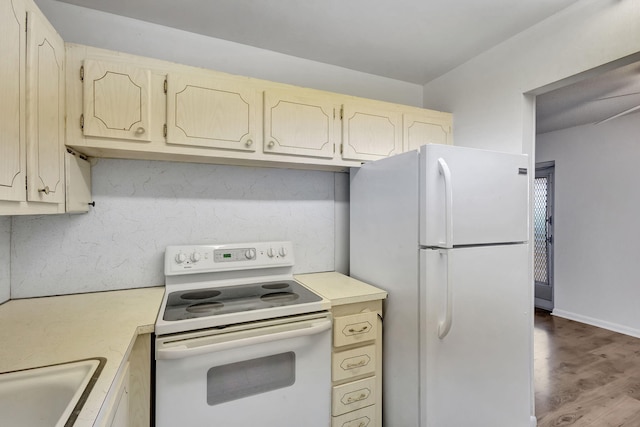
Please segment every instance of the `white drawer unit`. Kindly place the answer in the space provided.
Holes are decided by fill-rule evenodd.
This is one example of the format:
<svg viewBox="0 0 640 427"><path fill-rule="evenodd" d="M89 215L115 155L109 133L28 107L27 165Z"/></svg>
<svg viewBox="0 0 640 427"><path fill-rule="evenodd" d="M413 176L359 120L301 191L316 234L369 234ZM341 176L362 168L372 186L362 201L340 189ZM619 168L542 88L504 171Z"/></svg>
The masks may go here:
<svg viewBox="0 0 640 427"><path fill-rule="evenodd" d="M333 387L332 396L332 415L336 416L375 404L377 395L376 384L377 377L373 376L360 380L351 382L341 385Z"/></svg>
<svg viewBox="0 0 640 427"><path fill-rule="evenodd" d="M367 312L348 316L335 317L334 322L334 347L340 347L348 345L368 342L376 339L377 331L377 314L374 312Z"/></svg>
<svg viewBox="0 0 640 427"><path fill-rule="evenodd" d="M382 421L382 313L382 302L387 296L386 292L365 283L336 272L326 272L295 276L298 281L331 301L331 310L333 317L332 380L332 427L381 427Z"/></svg>
<svg viewBox="0 0 640 427"><path fill-rule="evenodd" d="M376 410L374 404L370 406L335 417L333 417L331 427L372 427L377 425L376 414Z"/></svg>

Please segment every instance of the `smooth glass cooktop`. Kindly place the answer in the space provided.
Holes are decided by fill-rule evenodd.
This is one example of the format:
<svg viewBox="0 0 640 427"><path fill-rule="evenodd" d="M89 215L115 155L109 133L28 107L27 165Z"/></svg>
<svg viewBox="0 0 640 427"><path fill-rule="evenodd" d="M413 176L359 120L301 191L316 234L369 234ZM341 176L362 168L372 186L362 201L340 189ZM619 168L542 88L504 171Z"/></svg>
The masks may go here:
<svg viewBox="0 0 640 427"><path fill-rule="evenodd" d="M322 298L293 280L264 282L249 284L190 290L178 291L173 292L168 295L166 307L163 317L165 321L172 321L234 313L253 310L266 309L321 301Z"/></svg>

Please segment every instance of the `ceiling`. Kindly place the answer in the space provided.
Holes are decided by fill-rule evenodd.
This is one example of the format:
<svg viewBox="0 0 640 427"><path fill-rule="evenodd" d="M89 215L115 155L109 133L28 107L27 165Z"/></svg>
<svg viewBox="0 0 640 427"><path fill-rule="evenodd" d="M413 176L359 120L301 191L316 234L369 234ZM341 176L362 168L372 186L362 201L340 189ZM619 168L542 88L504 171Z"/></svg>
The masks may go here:
<svg viewBox="0 0 640 427"><path fill-rule="evenodd" d="M256 1L252 0L56 0L226 40L407 82L423 85L488 49L569 6L578 0L332 0L315 1L291 0ZM539 96L537 100L537 123L539 133L600 121L640 103L640 67L639 63Z"/></svg>
<svg viewBox="0 0 640 427"><path fill-rule="evenodd" d="M241 0L58 0L64 2L180 29L359 71L422 85L463 63L471 58L563 9L577 0L345 0L273 0L269 1Z"/></svg>

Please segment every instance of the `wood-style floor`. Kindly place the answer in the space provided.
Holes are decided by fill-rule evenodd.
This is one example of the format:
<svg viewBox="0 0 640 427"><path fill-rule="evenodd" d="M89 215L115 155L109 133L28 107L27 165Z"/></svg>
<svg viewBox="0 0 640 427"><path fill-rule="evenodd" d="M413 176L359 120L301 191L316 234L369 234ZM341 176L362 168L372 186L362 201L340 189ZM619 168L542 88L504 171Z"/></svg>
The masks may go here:
<svg viewBox="0 0 640 427"><path fill-rule="evenodd" d="M640 339L553 316L543 310L535 310L534 351L536 415L538 419L538 427L556 427L561 426L584 427L640 427Z"/></svg>

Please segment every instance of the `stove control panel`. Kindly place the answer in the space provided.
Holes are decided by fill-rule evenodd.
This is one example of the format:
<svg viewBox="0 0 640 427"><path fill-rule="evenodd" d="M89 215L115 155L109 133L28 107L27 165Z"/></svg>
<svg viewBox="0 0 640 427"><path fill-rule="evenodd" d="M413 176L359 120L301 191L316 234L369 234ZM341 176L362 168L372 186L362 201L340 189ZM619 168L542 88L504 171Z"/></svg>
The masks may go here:
<svg viewBox="0 0 640 427"><path fill-rule="evenodd" d="M188 274L277 267L289 267L294 265L293 248L292 243L287 241L278 242L264 242L237 244L203 245L190 245L170 246L166 248L165 257L165 276Z"/></svg>

